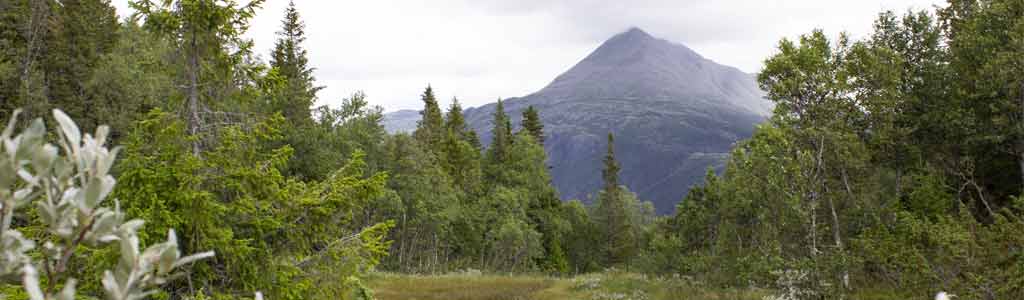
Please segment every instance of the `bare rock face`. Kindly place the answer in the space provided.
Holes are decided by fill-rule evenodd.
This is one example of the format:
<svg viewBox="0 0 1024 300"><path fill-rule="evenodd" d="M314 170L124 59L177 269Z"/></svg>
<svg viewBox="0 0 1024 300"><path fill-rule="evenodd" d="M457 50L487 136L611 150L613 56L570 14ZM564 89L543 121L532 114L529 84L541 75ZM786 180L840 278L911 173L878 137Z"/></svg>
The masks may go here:
<svg viewBox="0 0 1024 300"><path fill-rule="evenodd" d="M610 132L615 135L617 157L622 165L621 182L644 199L654 202L658 213L669 214L693 184L699 184L708 168L720 169L733 143L751 136L755 125L763 121L773 108L757 87L754 76L704 58L685 46L655 38L636 27L610 38L583 60L541 90L525 97L506 99L504 108L518 125L522 110L531 105L538 109L548 137L545 146L548 153L554 183L564 199L591 200L601 184L601 169L606 135ZM465 111L467 121L477 132L485 145L489 143L494 103ZM385 123L397 121L397 116L388 115Z"/></svg>

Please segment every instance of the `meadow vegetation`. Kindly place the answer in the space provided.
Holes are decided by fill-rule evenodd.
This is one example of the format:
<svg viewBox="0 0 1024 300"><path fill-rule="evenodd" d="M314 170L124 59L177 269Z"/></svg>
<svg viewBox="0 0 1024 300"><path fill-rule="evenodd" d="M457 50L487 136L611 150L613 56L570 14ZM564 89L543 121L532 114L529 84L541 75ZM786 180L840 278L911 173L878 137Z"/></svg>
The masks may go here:
<svg viewBox="0 0 1024 300"><path fill-rule="evenodd" d="M483 275L476 272L460 272L442 275L417 275L386 273L375 273L368 276L367 283L375 292L374 296L381 300L404 300L411 299L434 300L446 299L461 300L490 300L513 299L548 300L564 299L568 300L641 299L659 300L678 299L709 300L760 300L770 292L756 288L716 288L706 286L689 278L677 276L661 277L611 270L606 272L596 273L574 277L554 277L542 274L530 275L525 274L509 275Z"/></svg>

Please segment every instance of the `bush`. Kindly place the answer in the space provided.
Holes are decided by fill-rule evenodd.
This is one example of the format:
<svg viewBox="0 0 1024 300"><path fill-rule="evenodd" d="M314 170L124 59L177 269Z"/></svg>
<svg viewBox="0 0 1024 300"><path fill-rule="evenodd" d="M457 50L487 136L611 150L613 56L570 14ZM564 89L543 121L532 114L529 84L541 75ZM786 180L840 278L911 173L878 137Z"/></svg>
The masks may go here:
<svg viewBox="0 0 1024 300"><path fill-rule="evenodd" d="M46 142L46 130L42 119L36 119L18 135L13 135L19 110L15 112L0 137L3 144L0 159L0 199L2 223L0 238L0 277L5 283L20 284L30 300L52 299L69 300L75 299L77 281L69 276L69 263L86 248L97 248L116 242L121 250L117 265L113 270L107 270L100 281L106 298L114 300L144 298L157 292L159 286L177 277L176 268L213 255L210 251L182 258L174 231L169 230L166 241L140 250L138 232L144 221L136 219L127 220L116 198L111 208L107 198L117 182L109 173L119 150L105 148L109 127L99 126L94 135L82 134L75 123L63 112L54 109L53 116L59 125L57 146ZM25 235L22 230L42 234Z"/></svg>

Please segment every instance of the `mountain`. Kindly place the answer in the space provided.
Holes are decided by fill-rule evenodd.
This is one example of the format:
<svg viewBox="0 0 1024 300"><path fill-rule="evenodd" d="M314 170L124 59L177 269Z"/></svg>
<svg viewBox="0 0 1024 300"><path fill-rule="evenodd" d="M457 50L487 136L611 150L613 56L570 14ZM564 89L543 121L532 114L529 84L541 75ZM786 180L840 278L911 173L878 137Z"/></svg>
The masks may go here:
<svg viewBox="0 0 1024 300"><path fill-rule="evenodd" d="M527 97L543 99L552 102L607 99L645 101L666 101L714 106L729 105L761 115L767 115L772 110L769 102L764 100L752 74L746 74L735 68L721 65L704 58L685 46L658 39L637 28L633 28L626 32L613 36L583 60L566 72L559 76L545 88Z"/></svg>
<svg viewBox="0 0 1024 300"><path fill-rule="evenodd" d="M601 160L605 149L606 135L610 132L615 135L617 157L622 166L621 181L643 199L653 201L660 214L670 213L692 185L702 181L707 168L721 169L733 144L750 136L755 126L766 118L772 108L757 86L754 75L709 60L683 45L656 38L635 27L608 39L588 56L539 91L524 97L505 99L505 108L515 124L519 123L522 110L531 105L538 109L545 127L547 151L553 179L563 198L590 201L601 185ZM464 111L468 123L477 131L485 145L489 143L493 103Z"/></svg>
<svg viewBox="0 0 1024 300"><path fill-rule="evenodd" d="M392 134L400 132L406 132L410 133L416 129L417 123L421 117L420 112L416 110L398 110L398 111L387 113L384 117L383 124L387 132Z"/></svg>

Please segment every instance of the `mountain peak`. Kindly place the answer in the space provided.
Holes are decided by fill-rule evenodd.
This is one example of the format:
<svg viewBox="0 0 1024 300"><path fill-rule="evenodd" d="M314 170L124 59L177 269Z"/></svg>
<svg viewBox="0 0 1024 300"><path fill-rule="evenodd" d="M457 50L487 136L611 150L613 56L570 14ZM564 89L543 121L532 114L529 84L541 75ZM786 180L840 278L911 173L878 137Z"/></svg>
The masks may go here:
<svg viewBox="0 0 1024 300"><path fill-rule="evenodd" d="M585 58L535 94L552 102L594 99L640 100L668 101L693 103L703 102L713 106L731 106L765 116L770 110L769 104L762 99L762 93L750 76L734 68L721 65L707 59L684 45L655 37L635 26L626 31L615 35L603 43Z"/></svg>
<svg viewBox="0 0 1024 300"><path fill-rule="evenodd" d="M657 44L671 44L666 41L657 38L637 27L630 27L628 30L617 34L605 41L595 52L619 52L635 50L637 49L646 47L651 48L658 48Z"/></svg>
<svg viewBox="0 0 1024 300"><path fill-rule="evenodd" d="M620 35L629 37L633 37L648 38L652 39L655 38L640 28L633 26L635 27L631 27L626 31L619 34Z"/></svg>

